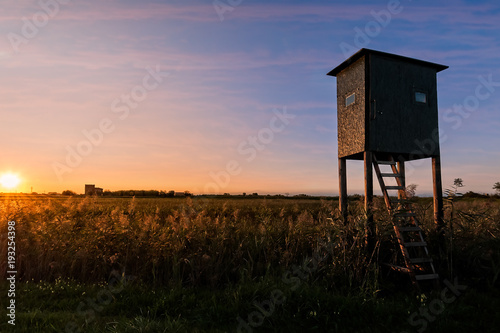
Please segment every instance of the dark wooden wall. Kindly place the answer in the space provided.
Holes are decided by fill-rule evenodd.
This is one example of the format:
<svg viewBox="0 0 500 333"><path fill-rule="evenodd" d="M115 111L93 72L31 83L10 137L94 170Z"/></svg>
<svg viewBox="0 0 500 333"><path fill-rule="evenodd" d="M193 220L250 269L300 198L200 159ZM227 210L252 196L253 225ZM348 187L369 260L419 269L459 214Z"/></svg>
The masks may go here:
<svg viewBox="0 0 500 333"><path fill-rule="evenodd" d="M438 155L439 147L438 136L432 133L438 129L438 117L436 73L435 69L416 64L388 58L378 55L371 55L370 62L370 93L371 110L367 110L370 114L369 134L370 133L368 149L374 152L386 152L419 155L415 158L421 158ZM416 91L426 92L427 96L427 104L416 103L414 96Z"/></svg>

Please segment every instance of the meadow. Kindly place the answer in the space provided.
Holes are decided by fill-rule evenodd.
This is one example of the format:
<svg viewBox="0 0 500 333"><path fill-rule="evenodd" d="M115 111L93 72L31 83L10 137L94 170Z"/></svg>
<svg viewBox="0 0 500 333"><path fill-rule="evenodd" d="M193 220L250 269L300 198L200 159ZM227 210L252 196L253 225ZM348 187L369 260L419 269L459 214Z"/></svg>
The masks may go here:
<svg viewBox="0 0 500 333"><path fill-rule="evenodd" d="M361 198L353 196L349 204L349 225L341 222L336 198L235 198L126 198L7 195L0 197L0 264L1 308L7 308L7 239L8 221L16 221L16 326L9 325L4 315L0 324L0 332L362 332L463 332L468 331L494 332L500 325L498 311L500 307L500 198L464 198L447 204L445 215L447 226L444 244L438 244L433 224L431 198L415 198L414 207L426 233L442 284L436 289L414 290L408 277L385 268L381 263L395 261L397 248L390 219L381 198L375 198L376 244L373 250L365 246L365 216Z"/></svg>

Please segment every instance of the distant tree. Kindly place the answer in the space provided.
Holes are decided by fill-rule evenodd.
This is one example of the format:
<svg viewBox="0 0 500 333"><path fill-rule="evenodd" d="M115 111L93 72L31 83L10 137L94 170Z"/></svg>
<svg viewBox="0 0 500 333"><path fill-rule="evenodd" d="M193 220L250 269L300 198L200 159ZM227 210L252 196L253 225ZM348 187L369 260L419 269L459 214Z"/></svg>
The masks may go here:
<svg viewBox="0 0 500 333"><path fill-rule="evenodd" d="M416 190L418 186L417 184L411 184L407 186L406 187L406 195L408 199L410 199L416 196Z"/></svg>
<svg viewBox="0 0 500 333"><path fill-rule="evenodd" d="M493 188L496 192L497 195L500 195L500 182L496 182L493 187Z"/></svg>
<svg viewBox="0 0 500 333"><path fill-rule="evenodd" d="M463 184L463 180L461 178L457 178L455 179L454 180L454 186L456 186L458 188L465 186Z"/></svg>
<svg viewBox="0 0 500 333"><path fill-rule="evenodd" d="M463 193L463 198L488 198L488 195L478 193L471 191L469 191L464 194Z"/></svg>
<svg viewBox="0 0 500 333"><path fill-rule="evenodd" d="M463 194L458 192L459 188L464 187L463 180L460 178L456 178L455 180L454 178L454 183L452 187L452 189L447 189L445 192L446 195L451 199L458 196L463 196L461 195Z"/></svg>
<svg viewBox="0 0 500 333"><path fill-rule="evenodd" d="M351 201L360 201L363 197L359 194L351 194L353 195L348 195L348 199Z"/></svg>
<svg viewBox="0 0 500 333"><path fill-rule="evenodd" d="M156 197L160 196L160 192L156 190L148 190L146 191L142 191L144 192L144 196L149 197Z"/></svg>
<svg viewBox="0 0 500 333"><path fill-rule="evenodd" d="M66 190L62 192L62 195L71 196L75 196L77 195L74 191L68 190Z"/></svg>

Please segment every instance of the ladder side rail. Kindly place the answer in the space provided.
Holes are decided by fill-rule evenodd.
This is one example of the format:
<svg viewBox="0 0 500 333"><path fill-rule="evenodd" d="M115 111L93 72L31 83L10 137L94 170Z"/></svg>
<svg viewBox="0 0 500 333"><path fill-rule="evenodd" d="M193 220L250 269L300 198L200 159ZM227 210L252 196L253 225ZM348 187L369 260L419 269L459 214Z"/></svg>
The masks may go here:
<svg viewBox="0 0 500 333"><path fill-rule="evenodd" d="M390 197L389 196L382 176L381 175L380 166L379 168L378 162L374 155L373 159L373 163L374 169L384 197L384 200L388 209L391 214L392 212L392 205L390 201Z"/></svg>

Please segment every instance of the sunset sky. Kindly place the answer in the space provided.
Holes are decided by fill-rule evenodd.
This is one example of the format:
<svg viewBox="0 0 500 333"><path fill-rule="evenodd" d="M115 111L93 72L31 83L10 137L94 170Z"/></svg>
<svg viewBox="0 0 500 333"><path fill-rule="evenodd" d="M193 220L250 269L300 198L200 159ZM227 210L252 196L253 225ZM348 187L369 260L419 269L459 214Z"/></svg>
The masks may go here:
<svg viewBox="0 0 500 333"><path fill-rule="evenodd" d="M451 187L454 178L462 177L466 191L494 193L491 186L500 179L500 7L499 1L396 1L301 1L223 0L214 2L210 0L40 0L2 1L0 13L0 173L16 173L22 181L15 191L60 192L67 189L82 193L86 182L111 190L129 189L186 190L196 193L277 193L334 195L338 193L337 154L336 79L325 74L359 49L364 47L443 64L451 67L438 74L443 187ZM408 167L408 183L418 183L417 194L430 194L432 186L430 160L423 160ZM350 193L362 193L362 162L348 162L348 185Z"/></svg>

